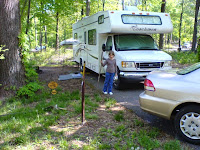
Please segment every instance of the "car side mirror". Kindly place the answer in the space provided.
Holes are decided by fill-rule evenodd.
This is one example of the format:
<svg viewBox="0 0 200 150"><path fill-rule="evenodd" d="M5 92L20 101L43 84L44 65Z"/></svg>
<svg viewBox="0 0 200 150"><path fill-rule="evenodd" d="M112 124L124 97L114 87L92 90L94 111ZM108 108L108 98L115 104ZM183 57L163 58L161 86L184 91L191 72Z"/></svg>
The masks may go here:
<svg viewBox="0 0 200 150"><path fill-rule="evenodd" d="M104 53L106 49L106 45L104 44L103 43L102 48L102 49Z"/></svg>

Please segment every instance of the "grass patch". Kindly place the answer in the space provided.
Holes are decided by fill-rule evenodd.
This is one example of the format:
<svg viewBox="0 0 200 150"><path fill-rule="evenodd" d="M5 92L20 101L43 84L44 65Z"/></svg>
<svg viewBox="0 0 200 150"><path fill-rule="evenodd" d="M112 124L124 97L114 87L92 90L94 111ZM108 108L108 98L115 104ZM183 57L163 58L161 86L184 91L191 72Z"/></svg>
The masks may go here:
<svg viewBox="0 0 200 150"><path fill-rule="evenodd" d="M123 121L124 119L124 112L123 111L119 111L118 113L117 111L117 115L116 113L114 117L116 121Z"/></svg>
<svg viewBox="0 0 200 150"><path fill-rule="evenodd" d="M111 109L107 110L108 108L115 107L116 100L109 98L105 99L105 105L104 110L97 110L102 99L101 95L95 94L91 96L89 95L85 95L86 117L87 124L82 127L81 118L81 100L79 91L67 92L63 92L60 87L60 92L55 95L51 95L50 92L43 90L41 94L36 94L32 97L22 98L23 99L15 98L10 99L1 105L0 110L1 117L0 118L0 149L68 149L99 150L114 149L119 150L124 149L167 149L165 150L182 148L180 142L175 140L163 142L163 136L158 129L147 126L144 122L135 116L132 112L128 111L114 111ZM133 117L127 118L127 114L125 113L132 113L128 115ZM162 142L158 141L161 137ZM126 115L126 122L125 120Z"/></svg>
<svg viewBox="0 0 200 150"><path fill-rule="evenodd" d="M116 100L112 98L107 98L103 101L105 101L105 104L106 108L114 107L116 103Z"/></svg>

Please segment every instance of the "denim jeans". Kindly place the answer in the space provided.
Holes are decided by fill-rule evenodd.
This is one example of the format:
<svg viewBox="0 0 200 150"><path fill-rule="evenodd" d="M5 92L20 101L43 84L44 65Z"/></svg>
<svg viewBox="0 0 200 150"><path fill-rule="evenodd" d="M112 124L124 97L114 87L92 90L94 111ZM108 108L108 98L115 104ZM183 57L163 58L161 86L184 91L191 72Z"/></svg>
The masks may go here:
<svg viewBox="0 0 200 150"><path fill-rule="evenodd" d="M112 92L113 82L113 80L115 73L110 73L106 72L106 77L105 78L103 92Z"/></svg>

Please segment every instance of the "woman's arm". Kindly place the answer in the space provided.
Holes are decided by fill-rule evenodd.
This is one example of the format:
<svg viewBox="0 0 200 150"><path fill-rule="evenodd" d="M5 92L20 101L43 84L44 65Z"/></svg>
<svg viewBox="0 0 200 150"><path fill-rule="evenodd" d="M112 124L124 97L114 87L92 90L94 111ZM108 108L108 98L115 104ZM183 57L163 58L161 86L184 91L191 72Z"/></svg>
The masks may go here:
<svg viewBox="0 0 200 150"><path fill-rule="evenodd" d="M101 60L101 65L104 67L107 63L107 58L106 61L103 62L103 60Z"/></svg>

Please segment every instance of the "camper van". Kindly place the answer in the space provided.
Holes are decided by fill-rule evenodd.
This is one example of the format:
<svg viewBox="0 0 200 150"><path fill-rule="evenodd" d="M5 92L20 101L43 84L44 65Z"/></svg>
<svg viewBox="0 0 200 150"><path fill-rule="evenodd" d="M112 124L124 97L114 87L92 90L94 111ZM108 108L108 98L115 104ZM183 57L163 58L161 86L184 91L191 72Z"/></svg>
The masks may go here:
<svg viewBox="0 0 200 150"><path fill-rule="evenodd" d="M109 51L114 51L117 64L118 78L119 79L114 82L114 86L116 89L120 89L123 79L131 79L141 77L146 77L151 71L158 70L165 70L171 68L171 63L172 57L166 53L158 49L158 47L151 35L161 33L171 33L173 29L169 13L148 12L136 10L134 11L105 11L99 12L91 16L86 17L74 24L73 25L73 38L78 40L79 44L73 46L73 53L75 61L82 65L85 60L86 64L86 68L87 68L99 74L104 74L106 69L101 67L101 60L107 60Z"/></svg>

